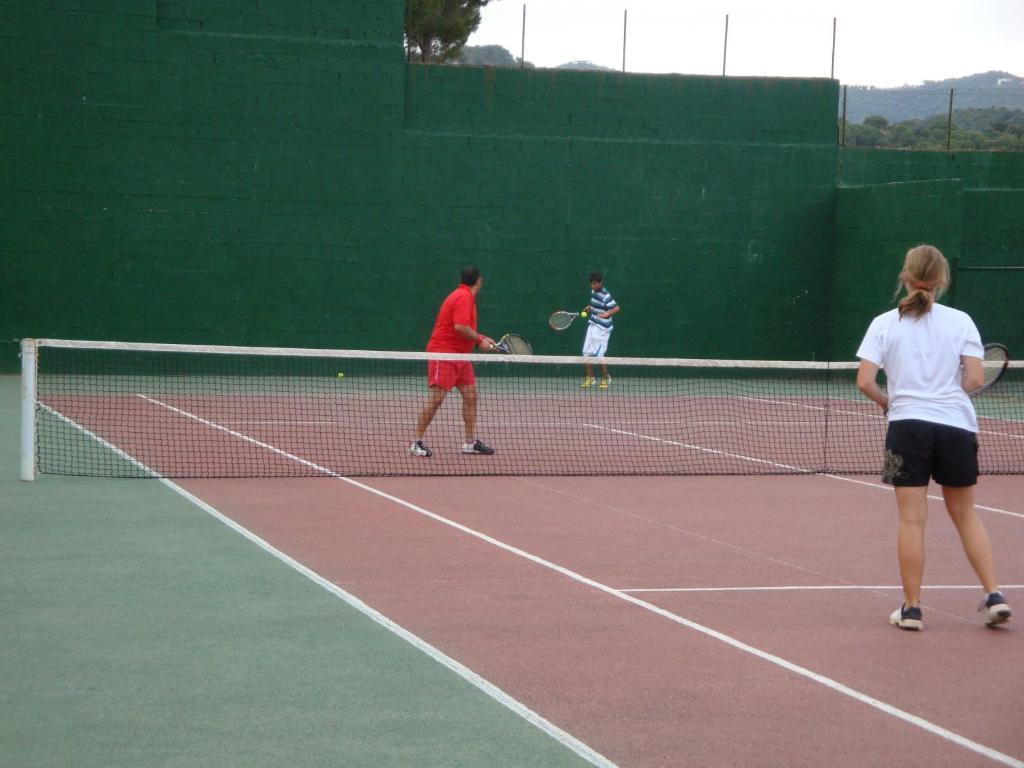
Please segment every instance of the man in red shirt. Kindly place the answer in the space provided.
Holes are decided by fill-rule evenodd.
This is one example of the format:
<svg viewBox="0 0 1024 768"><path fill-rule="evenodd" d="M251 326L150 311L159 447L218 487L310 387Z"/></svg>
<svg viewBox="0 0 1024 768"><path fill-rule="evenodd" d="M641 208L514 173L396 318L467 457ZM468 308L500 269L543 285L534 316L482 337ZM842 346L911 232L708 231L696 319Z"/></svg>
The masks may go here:
<svg viewBox="0 0 1024 768"><path fill-rule="evenodd" d="M469 361L429 360L428 365L428 399L418 416L414 440L409 447L410 454L420 457L431 457L433 451L422 443L425 432L448 393L454 387L460 391L463 403L462 411L465 430L465 441L462 447L462 453L491 455L495 451L475 436L477 395L473 367ZM484 351L493 351L496 346L492 339L477 332L477 320L475 298L482 287L483 280L477 267L467 266L461 272L460 285L442 302L427 348L427 352L471 353L475 345Z"/></svg>

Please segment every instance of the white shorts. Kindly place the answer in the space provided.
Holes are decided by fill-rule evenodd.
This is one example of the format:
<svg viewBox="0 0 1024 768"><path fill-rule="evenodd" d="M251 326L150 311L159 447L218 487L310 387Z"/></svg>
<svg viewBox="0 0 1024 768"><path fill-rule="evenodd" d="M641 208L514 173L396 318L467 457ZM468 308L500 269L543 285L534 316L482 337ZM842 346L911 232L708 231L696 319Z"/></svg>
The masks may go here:
<svg viewBox="0 0 1024 768"><path fill-rule="evenodd" d="M606 353L612 329L599 326L595 324L589 324L583 346L582 352L583 356L590 357L604 357Z"/></svg>

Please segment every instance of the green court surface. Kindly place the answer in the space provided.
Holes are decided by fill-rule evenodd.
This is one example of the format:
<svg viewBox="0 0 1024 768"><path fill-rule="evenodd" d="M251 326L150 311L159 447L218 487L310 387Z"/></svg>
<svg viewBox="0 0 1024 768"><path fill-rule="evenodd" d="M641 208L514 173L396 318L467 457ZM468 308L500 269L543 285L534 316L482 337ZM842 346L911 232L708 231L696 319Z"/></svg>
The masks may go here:
<svg viewBox="0 0 1024 768"><path fill-rule="evenodd" d="M0 534L0 670L0 763L9 768L55 766L475 766L567 766L587 762L440 664L154 480L113 480L44 476L32 484L18 480L18 379L0 376Z"/></svg>

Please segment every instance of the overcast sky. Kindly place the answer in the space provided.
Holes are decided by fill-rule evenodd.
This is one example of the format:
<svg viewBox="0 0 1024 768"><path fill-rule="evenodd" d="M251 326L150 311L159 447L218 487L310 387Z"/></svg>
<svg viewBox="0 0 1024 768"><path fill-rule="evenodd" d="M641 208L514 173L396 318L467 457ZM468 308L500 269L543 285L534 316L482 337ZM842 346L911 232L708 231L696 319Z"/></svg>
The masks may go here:
<svg viewBox="0 0 1024 768"><path fill-rule="evenodd" d="M888 87L998 70L1024 77L1024 0L729 0L494 0L482 10L482 24L468 41L470 45L497 44L520 56L524 1L526 6L525 60L545 68L580 59L620 70L623 57L623 15L626 10L626 70L632 72L675 72L687 74L722 74L725 16L729 13L727 75L829 77L832 66L833 17L837 18L835 77L845 84Z"/></svg>

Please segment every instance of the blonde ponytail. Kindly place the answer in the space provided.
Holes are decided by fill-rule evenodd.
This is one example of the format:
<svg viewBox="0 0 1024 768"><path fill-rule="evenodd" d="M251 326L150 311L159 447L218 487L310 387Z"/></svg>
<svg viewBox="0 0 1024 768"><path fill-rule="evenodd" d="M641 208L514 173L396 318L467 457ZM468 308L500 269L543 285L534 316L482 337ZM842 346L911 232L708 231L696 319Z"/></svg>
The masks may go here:
<svg viewBox="0 0 1024 768"><path fill-rule="evenodd" d="M904 265L899 277L894 299L905 288L908 294L897 304L900 318L908 314L914 317L920 317L930 311L932 304L947 290L950 280L948 262L938 249L930 245L920 245L909 250L906 255Z"/></svg>

